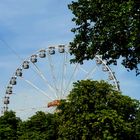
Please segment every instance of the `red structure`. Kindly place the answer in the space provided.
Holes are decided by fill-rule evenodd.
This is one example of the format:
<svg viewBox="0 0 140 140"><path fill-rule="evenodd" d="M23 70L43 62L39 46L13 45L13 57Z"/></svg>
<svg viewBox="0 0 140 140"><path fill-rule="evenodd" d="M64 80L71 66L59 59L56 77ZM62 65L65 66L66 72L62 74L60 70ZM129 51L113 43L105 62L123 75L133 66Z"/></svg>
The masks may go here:
<svg viewBox="0 0 140 140"><path fill-rule="evenodd" d="M55 100L49 103L48 104L48 109L50 107L59 106L60 104L60 100Z"/></svg>

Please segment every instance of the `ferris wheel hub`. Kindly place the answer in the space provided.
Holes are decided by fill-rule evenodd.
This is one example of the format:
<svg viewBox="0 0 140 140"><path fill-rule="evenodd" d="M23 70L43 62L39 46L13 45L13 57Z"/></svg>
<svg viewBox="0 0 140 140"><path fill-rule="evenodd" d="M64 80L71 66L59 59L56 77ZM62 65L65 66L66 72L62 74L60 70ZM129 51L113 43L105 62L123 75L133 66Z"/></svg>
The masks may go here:
<svg viewBox="0 0 140 140"><path fill-rule="evenodd" d="M55 100L53 101L48 103L48 108L51 107L59 106L60 104L60 100Z"/></svg>
<svg viewBox="0 0 140 140"><path fill-rule="evenodd" d="M6 94L3 101L3 112L9 110L9 108L14 110L15 112L24 111L30 112L29 110L31 109L33 113L38 110L48 111L49 112L58 111L56 107L60 105L60 100L67 98L68 94L69 94L73 87L73 83L79 80L93 79L98 80L105 80L110 83L114 86L116 90L120 90L118 81L117 80L115 74L107 64L105 60L102 59L102 56L98 55L94 56L94 61L86 61L81 65L78 63L70 63L70 60L73 59L73 55L71 55L71 49L69 45L63 45L61 44L56 46L50 46L46 48L39 50L22 61L21 65L17 68L8 82L8 84L6 87ZM47 100L46 106L42 108L44 100L44 95ZM17 93L15 96L13 96L13 93ZM22 112L19 113L21 117ZM25 105L25 100L27 100ZM25 114L23 112L23 117Z"/></svg>

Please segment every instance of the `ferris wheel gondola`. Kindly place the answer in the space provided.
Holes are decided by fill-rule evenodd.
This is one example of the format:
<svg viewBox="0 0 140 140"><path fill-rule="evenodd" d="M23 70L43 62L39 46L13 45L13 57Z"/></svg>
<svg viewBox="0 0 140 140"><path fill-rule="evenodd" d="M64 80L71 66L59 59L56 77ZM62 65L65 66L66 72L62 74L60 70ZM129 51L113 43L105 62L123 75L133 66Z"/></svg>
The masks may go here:
<svg viewBox="0 0 140 140"><path fill-rule="evenodd" d="M29 113L25 113L26 107L28 111L30 107L31 108L39 108L44 105L47 107L43 107L43 111L50 111L55 110L55 106L59 105L61 99L66 99L72 88L74 82L78 80L92 79L95 80L106 80L116 88L116 90L120 90L118 81L116 78L115 74L102 58L101 56L97 55L95 56L94 60L89 61L85 61L82 65L78 63L72 64L71 65L70 61L73 57L69 52L70 50L68 45L59 45L55 46L49 46L48 48L44 48L36 52L23 61L22 63L16 70L10 79L6 88L6 94L4 98L4 103L3 112L8 110L12 110L16 112L19 110L24 110L23 115L22 113L16 114L21 117L29 116L34 113L30 110ZM14 90L14 95L13 93Z"/></svg>

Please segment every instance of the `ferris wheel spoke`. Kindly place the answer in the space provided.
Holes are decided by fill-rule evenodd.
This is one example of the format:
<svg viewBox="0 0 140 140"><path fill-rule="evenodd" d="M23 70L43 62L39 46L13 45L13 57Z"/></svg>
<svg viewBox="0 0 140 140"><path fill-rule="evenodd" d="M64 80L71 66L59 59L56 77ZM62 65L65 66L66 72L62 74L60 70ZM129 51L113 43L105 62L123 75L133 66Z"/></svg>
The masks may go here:
<svg viewBox="0 0 140 140"><path fill-rule="evenodd" d="M54 88L47 80L43 73L38 66L34 63L32 64L34 65L36 70L38 74L41 78L42 79L44 80L46 84L53 93L55 93L55 97L57 98L57 96Z"/></svg>
<svg viewBox="0 0 140 140"><path fill-rule="evenodd" d="M4 105L3 110L4 112L8 110L13 108L15 112L20 111L19 116L23 115L25 119L25 112L27 117L39 110L42 110L46 112L54 112L55 108L57 112L57 105L59 105L57 101L60 101L60 99L67 99L67 96L72 88L72 83L75 81L80 80L93 79L93 74L95 77L94 79L106 80L107 81L116 87L116 90L120 90L119 88L119 84L115 76L115 74L102 58L101 56L95 56L94 62L90 61L84 61L83 65L78 64L70 64L70 60L73 59L73 55L70 55L70 51L69 46L63 45L56 46L51 46L37 51L26 59L23 62L16 70L8 82L3 103ZM15 91L20 91L24 94L15 94ZM23 104L25 100L28 100L27 104ZM95 70L97 72L98 72L95 76ZM45 98L45 104L43 104L44 100ZM18 81L20 79L24 81L20 81ZM18 82L18 86L15 86ZM31 86L31 92L29 91ZM32 89L35 89L33 93ZM16 104L15 99L17 102Z"/></svg>
<svg viewBox="0 0 140 140"><path fill-rule="evenodd" d="M81 70L82 68L82 71L86 72L86 74L84 78L83 77L84 80L88 79L90 75L91 75L96 71L97 67L97 65L90 70L89 71L89 72L84 69L85 68L80 67Z"/></svg>
<svg viewBox="0 0 140 140"><path fill-rule="evenodd" d="M43 110L46 109L46 111L44 111L48 113L53 112L53 108L50 108L49 111L47 111L48 107L46 106L39 106L41 107L37 107L23 108L19 108L15 111L18 112L24 112L31 111L35 111L35 112L39 110L39 112L42 108Z"/></svg>
<svg viewBox="0 0 140 140"><path fill-rule="evenodd" d="M49 98L49 99L53 100L55 99L51 98L48 94L45 93L47 92L45 92L37 86L30 81L26 79L25 80L22 76L21 79L25 81L27 83L32 87L41 93Z"/></svg>
<svg viewBox="0 0 140 140"><path fill-rule="evenodd" d="M63 64L62 68L63 66L62 75L61 83L61 87L60 98L64 93L64 86L65 88L64 84L66 81L66 75L67 65L68 55L67 57L67 52L64 53L64 59Z"/></svg>
<svg viewBox="0 0 140 140"><path fill-rule="evenodd" d="M56 83L57 83L57 80L55 75L54 66L52 62L51 55L48 54L47 57L48 55L49 64L51 71L52 80L54 85L55 91L56 89L55 94L58 96L56 97L60 97L58 95L59 91Z"/></svg>
<svg viewBox="0 0 140 140"><path fill-rule="evenodd" d="M77 72L78 66L81 64L77 63L72 74L66 87L62 96L64 96L65 95L67 91L70 91L68 90L70 86L73 82L73 78L74 78Z"/></svg>

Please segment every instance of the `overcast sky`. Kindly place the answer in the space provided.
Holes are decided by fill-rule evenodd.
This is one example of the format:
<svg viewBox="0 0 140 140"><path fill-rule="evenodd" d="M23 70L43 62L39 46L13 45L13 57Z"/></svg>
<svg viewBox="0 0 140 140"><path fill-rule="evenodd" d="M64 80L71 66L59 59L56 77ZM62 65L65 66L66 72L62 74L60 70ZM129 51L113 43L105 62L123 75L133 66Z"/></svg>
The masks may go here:
<svg viewBox="0 0 140 140"><path fill-rule="evenodd" d="M0 51L0 89L0 93L1 101L4 94L4 91L8 81L14 71L21 62L21 58L25 58L29 56L33 52L39 49L47 46L51 44L65 44L69 42L73 39L74 35L70 31L74 24L71 20L73 16L71 12L67 7L67 4L71 2L71 0L1 0L0 3ZM135 77L135 72L127 72L123 67L119 65L116 67L112 67L113 71L115 71L117 78L120 82L121 89L123 93L137 99L140 99L140 76Z"/></svg>

